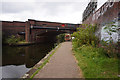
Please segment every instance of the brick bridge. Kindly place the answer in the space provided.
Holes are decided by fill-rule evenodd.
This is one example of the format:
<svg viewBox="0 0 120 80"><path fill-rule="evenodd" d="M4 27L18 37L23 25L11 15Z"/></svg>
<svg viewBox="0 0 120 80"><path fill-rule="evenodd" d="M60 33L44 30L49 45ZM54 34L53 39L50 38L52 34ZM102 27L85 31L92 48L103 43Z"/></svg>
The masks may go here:
<svg viewBox="0 0 120 80"><path fill-rule="evenodd" d="M56 37L58 34L65 33L72 33L77 30L75 29L78 27L79 27L80 24L76 24L64 23L52 22L44 21L40 21L29 19L27 20L29 21L23 22L15 21L11 22L9 21L2 21L2 30L4 35L7 36L15 35L18 36L23 36L25 38L26 42L51 42L56 41Z"/></svg>

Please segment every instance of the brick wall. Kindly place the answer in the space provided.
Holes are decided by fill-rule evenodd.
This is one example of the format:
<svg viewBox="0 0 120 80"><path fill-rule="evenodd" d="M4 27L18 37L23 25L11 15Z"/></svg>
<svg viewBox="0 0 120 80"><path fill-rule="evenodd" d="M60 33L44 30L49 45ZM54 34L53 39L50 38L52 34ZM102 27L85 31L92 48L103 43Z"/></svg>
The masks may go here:
<svg viewBox="0 0 120 80"><path fill-rule="evenodd" d="M27 20L29 21L31 25L37 26L48 27L61 27L64 23L65 27L77 27L81 24L77 24L65 23L54 22L44 21L40 21L29 19Z"/></svg>
<svg viewBox="0 0 120 80"><path fill-rule="evenodd" d="M84 21L83 20L83 24L104 24L108 23L112 21L119 16L118 15L118 14L120 11L119 7L120 9L120 2L113 2L112 4L110 3L106 3L108 2L105 3L96 11L92 14ZM111 5L110 6L110 4L111 4Z"/></svg>
<svg viewBox="0 0 120 80"><path fill-rule="evenodd" d="M2 21L2 32L4 35L5 36L17 35L19 32L25 32L25 22L21 22L13 21L14 22L6 21Z"/></svg>
<svg viewBox="0 0 120 80"><path fill-rule="evenodd" d="M97 24L99 29L98 30L96 33L97 37L98 35L100 39L103 39L104 37L108 37L110 36L103 31L103 30L106 25L112 22L114 22L117 26L118 22L118 15L120 12L120 1L118 2L114 2L110 3L112 2L107 2L102 5L99 9L92 14L84 21L83 20L83 24ZM112 36L115 42L118 40L118 33L113 33L113 35Z"/></svg>
<svg viewBox="0 0 120 80"><path fill-rule="evenodd" d="M25 22L15 21L2 21L2 28L3 38L4 36L7 37L13 35L18 36L19 31L20 32L24 32L28 35L25 35L26 41L29 41L27 42L31 41L35 41L36 40L36 36L40 35L41 34L46 32L46 30L40 29L31 29L31 26L36 26L40 27L38 26L43 27L62 27L62 25L66 25L63 27L69 28L67 27L71 28L75 28L79 26L81 24L76 24L66 23L52 22L44 21L40 21L29 19L27 19L29 20ZM51 31L53 30L49 30L47 31ZM56 32L55 35L57 35Z"/></svg>
<svg viewBox="0 0 120 80"><path fill-rule="evenodd" d="M38 26L38 27L40 26L40 27L62 27L62 26L64 24L65 26L63 26L67 28L69 27L69 28L75 28L79 26L79 24L71 24L71 23L59 23L59 22L38 21L38 20L32 20L32 19L28 19L28 21L30 26L25 26L30 28L30 26ZM48 32L48 31L51 31L52 32L52 30L44 30L42 29L40 30L40 29L31 29L30 34L25 36L30 36L30 37L26 37L26 41L30 41L30 42L33 42L39 39L36 38L36 36L40 35L40 34L46 33L46 31ZM58 33L60 32L55 30L57 33L54 33L54 35L51 36L48 36L50 38L56 35L59 35L57 34ZM29 33L29 30L26 31L26 33ZM41 35L44 36L44 35ZM28 39L28 38L30 38ZM54 30L53 30L54 31ZM46 37L45 37L46 38ZM42 40L42 39L41 40Z"/></svg>

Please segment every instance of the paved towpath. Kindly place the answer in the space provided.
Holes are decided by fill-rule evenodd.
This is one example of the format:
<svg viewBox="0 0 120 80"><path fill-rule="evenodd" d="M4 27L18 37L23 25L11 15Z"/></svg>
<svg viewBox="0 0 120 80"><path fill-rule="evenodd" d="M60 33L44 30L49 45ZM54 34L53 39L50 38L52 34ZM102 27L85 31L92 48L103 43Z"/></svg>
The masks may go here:
<svg viewBox="0 0 120 80"><path fill-rule="evenodd" d="M81 78L82 76L80 72L79 68L76 62L75 58L72 53L72 43L70 42L65 42L61 44L61 45L50 59L49 61L50 62L46 64L38 73L39 74L36 74L34 78Z"/></svg>

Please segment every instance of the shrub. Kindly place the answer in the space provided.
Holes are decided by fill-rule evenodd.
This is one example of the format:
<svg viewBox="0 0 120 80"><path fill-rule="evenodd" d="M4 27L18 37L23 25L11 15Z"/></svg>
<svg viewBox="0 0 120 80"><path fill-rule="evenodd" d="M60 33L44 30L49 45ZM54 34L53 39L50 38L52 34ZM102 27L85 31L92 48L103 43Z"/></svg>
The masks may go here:
<svg viewBox="0 0 120 80"><path fill-rule="evenodd" d="M85 28L81 28L81 27L77 29L78 31L73 33L72 36L76 37L75 38L73 41L74 47L78 47L85 44L90 45L96 46L99 42L99 40L95 35L95 31L97 26L95 25L85 25L84 24Z"/></svg>
<svg viewBox="0 0 120 80"><path fill-rule="evenodd" d="M64 36L65 38L65 34L61 34L57 36L57 43L60 43L65 41Z"/></svg>
<svg viewBox="0 0 120 80"><path fill-rule="evenodd" d="M11 44L15 44L23 39L19 38L21 37L16 37L14 35L10 36L10 37L6 39L6 43Z"/></svg>

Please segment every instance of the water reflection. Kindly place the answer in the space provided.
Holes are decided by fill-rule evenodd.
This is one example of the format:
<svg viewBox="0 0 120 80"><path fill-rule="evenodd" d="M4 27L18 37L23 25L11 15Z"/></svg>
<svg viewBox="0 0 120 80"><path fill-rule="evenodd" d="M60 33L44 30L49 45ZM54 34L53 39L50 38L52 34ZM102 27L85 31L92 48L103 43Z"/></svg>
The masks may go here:
<svg viewBox="0 0 120 80"><path fill-rule="evenodd" d="M54 44L52 43L50 44L40 44L28 46L17 47L3 46L2 53L2 64L3 68L2 68L4 75L5 73L4 78L5 76L8 77L5 75L11 74L11 75L12 77L12 78L16 77L14 78L21 76L22 75L27 71L28 71L28 69L32 67L37 63L53 48ZM22 71L24 72L22 73L21 71L19 74L20 75L15 77L14 75L13 77L12 74L15 74L15 72L19 72L19 69ZM15 68L16 67L18 68Z"/></svg>

